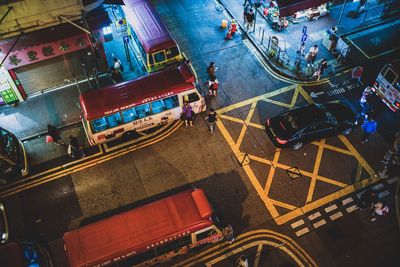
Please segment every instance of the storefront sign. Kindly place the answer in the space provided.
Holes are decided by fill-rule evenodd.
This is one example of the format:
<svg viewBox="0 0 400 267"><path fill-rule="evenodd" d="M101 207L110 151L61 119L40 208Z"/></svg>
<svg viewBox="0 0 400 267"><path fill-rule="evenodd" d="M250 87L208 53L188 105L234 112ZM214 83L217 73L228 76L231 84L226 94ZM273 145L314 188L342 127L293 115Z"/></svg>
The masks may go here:
<svg viewBox="0 0 400 267"><path fill-rule="evenodd" d="M65 54L83 49L89 46L90 42L85 34L81 34L76 36L54 42L37 45L19 50L14 51L9 54L7 58L4 62L4 67L7 69L11 69L23 66L58 56Z"/></svg>
<svg viewBox="0 0 400 267"><path fill-rule="evenodd" d="M6 69L4 67L0 67L0 105L3 104L14 104L19 101L23 101L23 99L18 90L13 80Z"/></svg>

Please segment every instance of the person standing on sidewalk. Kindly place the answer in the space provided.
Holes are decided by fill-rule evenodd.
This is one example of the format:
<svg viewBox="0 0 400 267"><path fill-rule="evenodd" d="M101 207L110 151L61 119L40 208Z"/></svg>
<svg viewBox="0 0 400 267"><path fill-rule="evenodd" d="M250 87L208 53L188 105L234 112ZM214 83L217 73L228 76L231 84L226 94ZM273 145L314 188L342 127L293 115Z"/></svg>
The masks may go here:
<svg viewBox="0 0 400 267"><path fill-rule="evenodd" d="M211 76L215 76L215 72L217 68L215 65L216 64L212 61L207 68L206 73L207 71L207 81L209 81Z"/></svg>
<svg viewBox="0 0 400 267"><path fill-rule="evenodd" d="M317 81L320 81L321 74L322 76L324 72L328 66L327 64L327 60L324 58L321 62L319 66L317 71L315 72L313 76L315 77L313 78L317 78Z"/></svg>
<svg viewBox="0 0 400 267"><path fill-rule="evenodd" d="M207 120L210 132L213 133L214 131L215 123L217 119L217 114L213 108L209 108L211 109L209 110L208 114L205 119Z"/></svg>
<svg viewBox="0 0 400 267"><path fill-rule="evenodd" d="M386 216L389 212L389 208L387 204L383 202L377 202L377 203L373 205L372 210L373 211L371 215L371 221L376 221L376 215L381 216Z"/></svg>
<svg viewBox="0 0 400 267"><path fill-rule="evenodd" d="M219 87L218 79L217 79L215 75L212 75L210 78L209 82L208 80L209 95L212 96L217 96L217 91Z"/></svg>
<svg viewBox="0 0 400 267"><path fill-rule="evenodd" d="M254 23L255 16L254 12L252 8L250 8L248 13L246 15L246 20L247 24L246 25L246 31L249 31L247 30L250 30L248 29L253 27L253 23Z"/></svg>
<svg viewBox="0 0 400 267"><path fill-rule="evenodd" d="M306 56L307 66L309 67L314 64L316 57L319 51L318 46L316 43L314 46L313 46L309 49L309 53Z"/></svg>
<svg viewBox="0 0 400 267"><path fill-rule="evenodd" d="M372 116L368 116L370 117L363 123L362 128L364 132L363 136L362 137L362 143L367 143L370 135L376 132L377 128L377 123Z"/></svg>
<svg viewBox="0 0 400 267"><path fill-rule="evenodd" d="M245 5L243 13L243 23L245 27L247 23L247 15L249 12L250 8L251 8L249 4Z"/></svg>
<svg viewBox="0 0 400 267"><path fill-rule="evenodd" d="M50 124L47 125L48 136L50 136L53 140L54 143L58 145L62 145L63 144L63 140L62 142L59 131L56 126L54 126ZM51 141L49 141L47 139L49 139L46 137L46 141L47 143Z"/></svg>
<svg viewBox="0 0 400 267"><path fill-rule="evenodd" d="M119 72L123 72L123 66L121 62L118 58L114 57L113 60L114 62L114 66L113 66L115 69L121 71Z"/></svg>
<svg viewBox="0 0 400 267"><path fill-rule="evenodd" d="M69 144L68 149L67 151L69 156L74 159L80 157L82 158L86 156L84 152L81 149L79 142L77 138L70 135L69 138Z"/></svg>
<svg viewBox="0 0 400 267"><path fill-rule="evenodd" d="M186 129L189 126L193 126L194 113L191 106L190 106L189 102L185 102L183 107L182 110L182 114Z"/></svg>
<svg viewBox="0 0 400 267"><path fill-rule="evenodd" d="M227 241L228 241L230 245L231 244L235 241L234 235L233 228L229 223L223 230L223 235Z"/></svg>

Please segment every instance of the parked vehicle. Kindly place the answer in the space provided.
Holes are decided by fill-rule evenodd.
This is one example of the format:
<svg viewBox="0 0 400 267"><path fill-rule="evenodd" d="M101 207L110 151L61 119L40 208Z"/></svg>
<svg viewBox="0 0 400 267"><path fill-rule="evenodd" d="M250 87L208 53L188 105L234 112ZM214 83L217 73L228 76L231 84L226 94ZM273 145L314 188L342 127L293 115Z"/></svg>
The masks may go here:
<svg viewBox="0 0 400 267"><path fill-rule="evenodd" d="M348 107L342 103L332 102L324 104L313 104L291 110L272 118L268 118L266 122L266 131L272 142L278 147L291 147L294 149L299 149L303 144L332 135L339 134L348 134L355 128L355 113Z"/></svg>
<svg viewBox="0 0 400 267"><path fill-rule="evenodd" d="M397 112L400 108L400 60L396 60L384 66L378 75L372 89L392 111Z"/></svg>

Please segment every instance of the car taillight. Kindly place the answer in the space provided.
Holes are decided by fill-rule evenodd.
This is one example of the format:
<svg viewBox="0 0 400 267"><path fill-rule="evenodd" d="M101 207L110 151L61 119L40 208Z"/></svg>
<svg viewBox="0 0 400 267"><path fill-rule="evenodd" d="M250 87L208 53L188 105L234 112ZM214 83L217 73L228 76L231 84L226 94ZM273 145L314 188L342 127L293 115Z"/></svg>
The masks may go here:
<svg viewBox="0 0 400 267"><path fill-rule="evenodd" d="M277 137L276 137L276 141L280 144L285 144L289 141L280 139Z"/></svg>
<svg viewBox="0 0 400 267"><path fill-rule="evenodd" d="M398 108L400 108L400 102L395 102L395 106Z"/></svg>

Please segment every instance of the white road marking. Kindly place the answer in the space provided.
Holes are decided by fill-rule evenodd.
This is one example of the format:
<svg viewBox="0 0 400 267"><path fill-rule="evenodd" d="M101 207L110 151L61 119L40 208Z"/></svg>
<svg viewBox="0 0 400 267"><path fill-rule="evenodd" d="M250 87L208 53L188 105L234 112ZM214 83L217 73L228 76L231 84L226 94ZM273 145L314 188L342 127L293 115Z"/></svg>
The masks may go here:
<svg viewBox="0 0 400 267"><path fill-rule="evenodd" d="M303 235L311 231L306 227L307 228L304 228L298 231L296 231L296 234L298 237Z"/></svg>
<svg viewBox="0 0 400 267"><path fill-rule="evenodd" d="M315 212L317 213L314 213L308 216L309 221L310 220L313 220L321 216L321 213L319 212Z"/></svg>
<svg viewBox="0 0 400 267"><path fill-rule="evenodd" d="M346 209L347 212L350 213L358 209L357 205L353 205L347 208Z"/></svg>
<svg viewBox="0 0 400 267"><path fill-rule="evenodd" d="M314 228L317 228L321 226L326 224L326 220L324 219L323 219L319 221L318 222L313 224Z"/></svg>
<svg viewBox="0 0 400 267"><path fill-rule="evenodd" d="M332 220L332 221L337 219L338 218L342 217L343 215L343 213L339 211L339 212L336 213L328 217Z"/></svg>
<svg viewBox="0 0 400 267"><path fill-rule="evenodd" d="M381 191L378 195L377 193L378 198L382 198L390 194L391 193L387 190L386 190L382 192Z"/></svg>
<svg viewBox="0 0 400 267"><path fill-rule="evenodd" d="M353 198L351 197L349 197L343 200L342 201L342 205L347 205L347 204L352 202L353 200Z"/></svg>
<svg viewBox="0 0 400 267"><path fill-rule="evenodd" d="M336 209L337 209L337 208L336 204L334 204L324 209L326 213L328 213Z"/></svg>
<svg viewBox="0 0 400 267"><path fill-rule="evenodd" d="M293 229L299 226L304 224L304 220L302 219L298 221L291 224L292 229Z"/></svg>
<svg viewBox="0 0 400 267"><path fill-rule="evenodd" d="M399 177L394 177L389 179L386 181L390 184L392 184L398 181L399 179Z"/></svg>
<svg viewBox="0 0 400 267"><path fill-rule="evenodd" d="M385 186L381 183L379 184L378 184L373 187L371 188L376 191L384 187Z"/></svg>

